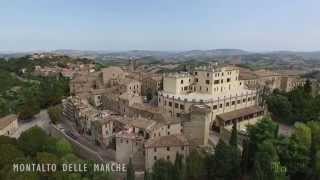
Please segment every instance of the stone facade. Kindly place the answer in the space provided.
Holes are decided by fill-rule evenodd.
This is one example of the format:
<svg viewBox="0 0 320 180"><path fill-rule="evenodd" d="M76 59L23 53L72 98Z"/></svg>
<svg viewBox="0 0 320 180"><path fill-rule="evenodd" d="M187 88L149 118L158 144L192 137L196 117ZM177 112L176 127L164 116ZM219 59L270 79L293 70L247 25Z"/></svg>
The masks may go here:
<svg viewBox="0 0 320 180"><path fill-rule="evenodd" d="M147 96L149 92L151 95L155 95L159 92L158 91L162 90L163 84L163 79L162 75L158 75L146 74L143 76L142 85L142 94L143 96Z"/></svg>
<svg viewBox="0 0 320 180"><path fill-rule="evenodd" d="M283 91L288 92L292 90L297 87L302 86L305 84L306 79L301 78L297 75L285 74L280 73L262 69L262 70L251 71L251 70L243 68L240 68L240 74L239 79L244 82L244 83L248 88L255 89L261 89L265 87L266 87L272 91L276 89L282 90Z"/></svg>
<svg viewBox="0 0 320 180"><path fill-rule="evenodd" d="M18 128L18 123L17 116L15 115L10 115L0 118L0 136L2 135L6 136L10 136L15 133Z"/></svg>
<svg viewBox="0 0 320 180"><path fill-rule="evenodd" d="M190 144L187 140L183 135L171 135L167 136L163 136L152 139L149 140L145 145L145 168L148 170L152 170L153 165L157 160L162 159L170 161L174 163L177 154L179 153L183 158L184 159L188 156L190 149Z"/></svg>
<svg viewBox="0 0 320 180"><path fill-rule="evenodd" d="M220 68L208 67L206 68L195 69L192 74L187 74L169 75L164 78L164 90L159 93L158 101L159 107L164 113L173 118L180 118L182 114L190 113L191 106L197 104L205 104L210 107L211 111L210 116L210 124L213 124L217 114L223 113L255 105L258 103L259 95L257 91L248 89L244 86L243 82L238 80L239 72L240 71L233 67Z"/></svg>
<svg viewBox="0 0 320 180"><path fill-rule="evenodd" d="M209 132L210 120L210 115L211 111L209 106L205 105L193 105L191 108L191 113L187 116L183 122L183 132L190 142L195 145L204 145L204 146L208 145Z"/></svg>

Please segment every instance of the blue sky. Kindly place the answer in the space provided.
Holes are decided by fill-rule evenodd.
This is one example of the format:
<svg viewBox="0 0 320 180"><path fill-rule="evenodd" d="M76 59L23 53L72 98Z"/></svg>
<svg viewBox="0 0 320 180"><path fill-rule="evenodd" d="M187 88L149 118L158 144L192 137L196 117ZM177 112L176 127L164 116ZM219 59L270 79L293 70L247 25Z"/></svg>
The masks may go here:
<svg viewBox="0 0 320 180"><path fill-rule="evenodd" d="M111 0L0 0L0 51L21 51L67 49L92 50L130 50L134 49L155 50L181 50L227 48L237 48L254 51L285 50L296 50L307 51L320 50L320 0L314 0Z"/></svg>

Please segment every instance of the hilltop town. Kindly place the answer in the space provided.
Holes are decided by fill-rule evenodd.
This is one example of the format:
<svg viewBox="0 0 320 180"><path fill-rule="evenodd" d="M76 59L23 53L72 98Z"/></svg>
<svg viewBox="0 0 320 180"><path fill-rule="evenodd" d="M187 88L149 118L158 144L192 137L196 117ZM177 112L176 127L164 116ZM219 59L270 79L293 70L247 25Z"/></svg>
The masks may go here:
<svg viewBox="0 0 320 180"><path fill-rule="evenodd" d="M275 72L268 70L260 70L254 71L231 65L221 65L214 63L194 68L188 71L158 74L143 71L139 68L136 60L129 60L128 66L116 67L112 66L93 72L87 70L76 73L70 83L70 97L63 100L63 112L64 118L72 123L79 134L88 138L103 148L115 150L114 161L128 163L130 159L135 159L134 164L142 169L151 170L154 163L159 159L166 159L174 163L177 153L186 158L192 149L200 149L212 151L219 139L229 140L231 134L232 126L236 123L240 136L246 134L246 126L255 124L268 114L263 97L267 88L269 93L276 89L288 92L297 87L305 85L306 80L296 75L289 74L285 72Z"/></svg>
<svg viewBox="0 0 320 180"><path fill-rule="evenodd" d="M263 125L265 133L271 130L265 127L279 126L276 133L287 138L295 138L294 134L299 132L300 124L319 119L318 101L319 93L319 85L317 79L307 78L300 70L285 69L281 70L245 68L245 66L228 63L219 63L215 61L189 65L184 62L180 64L155 62L145 63L146 59L129 58L121 63L103 65L91 59L69 57L64 55L51 53L37 53L20 58L3 61L1 65L1 71L11 79L3 82L3 87L1 91L1 124L0 134L18 139L28 133L40 131L32 127L39 126L50 136L60 139L67 139L75 154L81 158L101 162L115 162L129 165L136 177L146 176L150 173L163 173L163 170L156 169L163 160L175 164L180 161L190 166L190 158L202 158L201 162L212 156L219 156L221 143L234 144L242 154L246 152L247 142L252 140L253 132L252 128L258 128ZM232 159L237 154L227 156ZM235 143L230 142L236 137ZM122 177L121 173L116 177Z"/></svg>

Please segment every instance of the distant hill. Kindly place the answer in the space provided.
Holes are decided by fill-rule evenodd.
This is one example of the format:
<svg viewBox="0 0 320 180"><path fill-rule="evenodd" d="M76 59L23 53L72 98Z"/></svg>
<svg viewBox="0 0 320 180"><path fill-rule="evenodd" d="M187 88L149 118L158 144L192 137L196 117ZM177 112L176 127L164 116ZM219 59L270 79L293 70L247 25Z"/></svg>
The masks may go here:
<svg viewBox="0 0 320 180"><path fill-rule="evenodd" d="M307 60L313 60L315 59L320 60L320 51L301 52L297 51L273 51L275 52L265 53L268 54L276 54L280 56L296 56L301 57Z"/></svg>
<svg viewBox="0 0 320 180"><path fill-rule="evenodd" d="M124 59L133 58L138 58L149 57L151 56L158 59L175 59L186 58L209 57L228 56L241 55L250 54L250 52L238 49L215 49L211 50L201 50L179 51L181 52L173 51L156 51L142 50L120 51L113 52L107 51L92 51L70 50L56 50L51 52L56 53L63 54L73 56L88 56L110 58Z"/></svg>
<svg viewBox="0 0 320 180"><path fill-rule="evenodd" d="M243 55L250 54L250 52L239 49L214 49L212 50L196 50L186 51L179 53L178 52L178 56L190 57L205 56L209 57L218 56L228 56Z"/></svg>

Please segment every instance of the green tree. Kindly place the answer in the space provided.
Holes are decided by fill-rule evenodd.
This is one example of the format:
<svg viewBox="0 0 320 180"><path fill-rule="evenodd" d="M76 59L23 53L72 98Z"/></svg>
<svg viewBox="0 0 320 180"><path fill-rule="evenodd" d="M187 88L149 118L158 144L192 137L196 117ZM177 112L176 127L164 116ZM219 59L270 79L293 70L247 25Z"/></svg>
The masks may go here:
<svg viewBox="0 0 320 180"><path fill-rule="evenodd" d="M274 168L274 164L279 164L277 152L272 142L268 140L265 141L261 143L263 144L259 144L257 153L256 153L255 157L254 170L256 175L258 175L259 179L264 180L271 180L276 179L277 175L276 173L280 173L278 169Z"/></svg>
<svg viewBox="0 0 320 180"><path fill-rule="evenodd" d="M151 180L151 176L152 177L148 170L145 170L144 173L144 180Z"/></svg>
<svg viewBox="0 0 320 180"><path fill-rule="evenodd" d="M186 177L186 179L190 180L194 180L203 179L205 175L205 163L204 159L197 150L192 150L186 160L187 179Z"/></svg>
<svg viewBox="0 0 320 180"><path fill-rule="evenodd" d="M2 144L6 144L17 145L17 140L14 138L13 138L6 136L0 136L0 146Z"/></svg>
<svg viewBox="0 0 320 180"><path fill-rule="evenodd" d="M38 152L44 151L46 142L48 139L47 134L40 128L36 126L37 127L33 127L26 131L22 133L18 140L18 145L20 149L24 151L25 154L33 156Z"/></svg>
<svg viewBox="0 0 320 180"><path fill-rule="evenodd" d="M39 176L36 172L19 172L13 171L13 169L12 164L7 164L6 166L1 169L0 170L0 179L3 180L39 180L40 177ZM14 163L19 164L30 164L35 162L31 159L30 159L23 157L21 158L17 157L14 161Z"/></svg>
<svg viewBox="0 0 320 180"><path fill-rule="evenodd" d="M176 155L176 158L174 164L174 171L175 171L174 175L176 176L175 179L178 180L184 180L186 177L186 170L185 163L184 165L182 154L181 156L178 152Z"/></svg>
<svg viewBox="0 0 320 180"><path fill-rule="evenodd" d="M48 108L48 112L50 119L53 124L55 124L61 120L62 116L62 107L59 105L55 106L52 106Z"/></svg>
<svg viewBox="0 0 320 180"><path fill-rule="evenodd" d="M312 87L311 82L308 78L305 83L303 88L305 93L308 95L311 95L312 91Z"/></svg>
<svg viewBox="0 0 320 180"><path fill-rule="evenodd" d="M9 144L0 144L0 169L4 167L5 165L14 163L14 162L17 158L21 158L24 157L23 152L20 151L15 145Z"/></svg>
<svg viewBox="0 0 320 180"><path fill-rule="evenodd" d="M129 162L127 166L127 171L126 180L134 180L135 178L135 172L132 162L132 161L130 157Z"/></svg>
<svg viewBox="0 0 320 180"><path fill-rule="evenodd" d="M30 100L27 101L22 107L19 112L18 117L21 120L25 120L30 119L34 117L34 115L38 114L40 112L40 108L38 102L35 101L30 99Z"/></svg>
<svg viewBox="0 0 320 180"><path fill-rule="evenodd" d="M282 122L291 123L291 117L292 107L287 97L279 94L274 94L268 97L267 96L266 102L268 106L268 110L277 118Z"/></svg>
<svg viewBox="0 0 320 180"><path fill-rule="evenodd" d="M75 155L71 153L67 154L66 154L60 158L60 160L61 162L67 164L72 163L81 164L79 163L84 163L80 158Z"/></svg>
<svg viewBox="0 0 320 180"><path fill-rule="evenodd" d="M158 160L154 163L152 173L152 180L174 180L174 168L173 164L169 161L166 161L162 159L161 159L159 160Z"/></svg>
<svg viewBox="0 0 320 180"><path fill-rule="evenodd" d="M255 153L258 151L258 147L260 143L265 142L263 141L268 140L275 141L278 135L278 126L268 118L264 118L254 126L248 126L248 134L249 140L248 149L249 159L248 168L252 167L252 166L254 162Z"/></svg>
<svg viewBox="0 0 320 180"><path fill-rule="evenodd" d="M311 131L311 136L310 155L310 161L309 165L312 172L311 173L311 179L317 180L315 179L320 179L320 123L312 121L313 122L308 122L308 127L310 127Z"/></svg>
<svg viewBox="0 0 320 180"><path fill-rule="evenodd" d="M229 142L230 145L234 147L238 147L238 136L237 138L238 134L237 127L237 122L234 122L233 125L231 135Z"/></svg>
<svg viewBox="0 0 320 180"><path fill-rule="evenodd" d="M213 160L212 164L211 173L209 174L213 175L208 179L224 179L229 180L236 179L240 177L240 165L241 157L240 152L237 147L234 147L227 144L220 140L217 145L215 149L215 152L213 156Z"/></svg>
<svg viewBox="0 0 320 180"><path fill-rule="evenodd" d="M287 168L290 178L295 179L303 178L308 176L309 163L310 159L310 144L311 140L305 138L307 137L312 138L307 134L310 134L309 130L306 131L301 129L305 128L304 127L299 130L295 131L292 135L287 141L283 141L281 149L278 150L281 161ZM307 141L308 142L303 142L303 141Z"/></svg>
<svg viewBox="0 0 320 180"><path fill-rule="evenodd" d="M72 153L73 151L71 144L66 140L66 139L62 138L57 141L55 146L56 148L57 155L62 156L66 154Z"/></svg>

